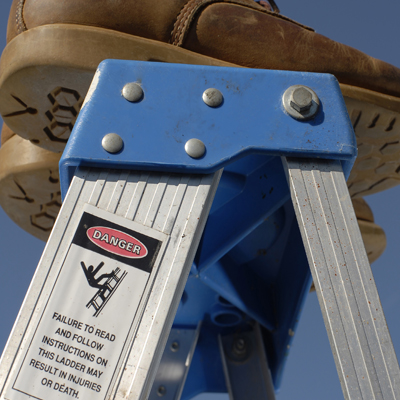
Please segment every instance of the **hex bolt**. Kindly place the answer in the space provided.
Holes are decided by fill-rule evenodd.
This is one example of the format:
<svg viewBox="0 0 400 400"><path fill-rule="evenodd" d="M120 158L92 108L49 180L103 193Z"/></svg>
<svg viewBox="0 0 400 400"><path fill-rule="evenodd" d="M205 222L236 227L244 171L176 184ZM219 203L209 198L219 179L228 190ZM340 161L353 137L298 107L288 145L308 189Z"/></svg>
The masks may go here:
<svg viewBox="0 0 400 400"><path fill-rule="evenodd" d="M293 108L297 111L302 114L306 113L311 107L312 105L312 93L304 87L300 87L296 89L295 89L292 94L290 104L292 108Z"/></svg>
<svg viewBox="0 0 400 400"><path fill-rule="evenodd" d="M104 136L102 140L102 145L103 149L110 153L116 153L120 151L123 147L124 142L120 136L114 133L109 133Z"/></svg>
<svg viewBox="0 0 400 400"><path fill-rule="evenodd" d="M162 385L158 387L157 394L159 397L163 397L166 393L167 391L165 387L166 386L162 386Z"/></svg>
<svg viewBox="0 0 400 400"><path fill-rule="evenodd" d="M132 82L133 83L128 83L124 86L122 90L122 94L125 99L130 102L137 102L141 100L143 96L144 93L142 88L141 87L138 83Z"/></svg>
<svg viewBox="0 0 400 400"><path fill-rule="evenodd" d="M179 342L175 341L171 344L171 351L176 352L178 351L180 346L179 347Z"/></svg>
<svg viewBox="0 0 400 400"><path fill-rule="evenodd" d="M202 98L205 104L211 107L217 107L221 105L223 101L223 96L221 92L218 89L214 88L209 88L204 91Z"/></svg>
<svg viewBox="0 0 400 400"><path fill-rule="evenodd" d="M303 85L291 85L284 93L282 99L283 105L286 112L292 117L298 120L308 120L313 118L317 115L320 105L320 101L316 93L310 88Z"/></svg>
<svg viewBox="0 0 400 400"><path fill-rule="evenodd" d="M187 154L191 157L196 159L201 157L205 154L206 148L203 142L202 141L198 139L193 138L189 140L188 140L185 145L185 150Z"/></svg>

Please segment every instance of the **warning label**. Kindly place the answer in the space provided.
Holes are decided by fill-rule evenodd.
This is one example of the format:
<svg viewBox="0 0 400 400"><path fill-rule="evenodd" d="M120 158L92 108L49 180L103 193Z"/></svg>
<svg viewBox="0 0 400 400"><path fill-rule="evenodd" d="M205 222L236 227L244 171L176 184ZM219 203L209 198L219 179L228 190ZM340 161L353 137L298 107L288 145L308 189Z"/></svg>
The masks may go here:
<svg viewBox="0 0 400 400"><path fill-rule="evenodd" d="M119 218L111 214L109 220L89 212L84 212L39 322L14 382L13 389L21 393L43 400L72 398L81 400L104 399L124 354L136 323L135 317L144 305L142 301L147 290L151 275L164 238L163 234L133 223L135 230L128 229L114 221Z"/></svg>

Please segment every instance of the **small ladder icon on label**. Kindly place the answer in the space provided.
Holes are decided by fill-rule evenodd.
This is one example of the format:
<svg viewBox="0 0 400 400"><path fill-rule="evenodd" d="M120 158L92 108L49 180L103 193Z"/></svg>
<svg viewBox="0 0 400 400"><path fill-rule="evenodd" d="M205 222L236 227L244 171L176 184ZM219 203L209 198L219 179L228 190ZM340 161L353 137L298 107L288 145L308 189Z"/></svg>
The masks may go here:
<svg viewBox="0 0 400 400"><path fill-rule="evenodd" d="M127 274L127 272L123 270L122 275L118 276L121 271L118 266L113 272L112 276L108 278L103 287L99 289L89 302L86 305L87 308L93 307L96 310L93 316L97 317L103 309L122 281Z"/></svg>

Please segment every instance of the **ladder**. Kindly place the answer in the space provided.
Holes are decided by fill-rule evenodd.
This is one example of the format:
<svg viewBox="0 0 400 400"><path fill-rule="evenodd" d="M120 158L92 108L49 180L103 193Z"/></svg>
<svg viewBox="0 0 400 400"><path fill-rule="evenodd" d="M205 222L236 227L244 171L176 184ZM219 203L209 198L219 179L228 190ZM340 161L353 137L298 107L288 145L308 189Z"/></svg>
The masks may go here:
<svg viewBox="0 0 400 400"><path fill-rule="evenodd" d="M228 391L232 399L274 399L301 305L311 285L310 266L345 399L400 399L399 368L344 178L349 174L357 153L354 135L337 82L331 75L107 60L99 66L60 164L61 182L65 200L2 357L0 367L0 398L16 400L32 397L45 400L69 397L80 399L188 399L203 391ZM107 283L96 289L82 270L83 266L99 265ZM260 266L254 253L268 261ZM202 371L195 376L189 371ZM93 266L89 273L96 276Z"/></svg>

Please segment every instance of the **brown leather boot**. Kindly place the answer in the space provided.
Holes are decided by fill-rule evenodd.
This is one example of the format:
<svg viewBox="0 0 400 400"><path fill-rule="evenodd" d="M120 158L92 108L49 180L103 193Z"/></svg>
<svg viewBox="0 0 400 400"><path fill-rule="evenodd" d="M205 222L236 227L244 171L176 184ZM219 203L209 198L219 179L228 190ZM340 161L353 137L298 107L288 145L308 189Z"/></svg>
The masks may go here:
<svg viewBox="0 0 400 400"><path fill-rule="evenodd" d="M23 229L39 239L46 241L50 233L61 206L61 198L58 169L60 154L43 149L36 146L12 132L7 126L3 125L1 136L0 161L0 205L12 220Z"/></svg>
<svg viewBox="0 0 400 400"><path fill-rule="evenodd" d="M388 64L370 57L359 51L331 40L304 26L250 0L167 0L163 1L107 0L96 1L92 0L13 0L8 29L8 44L0 60L0 111L4 120L15 132L39 146L52 151L62 151L71 131L97 65L104 59L111 58L213 65L232 65L259 68L333 73L339 80L357 136L360 154L349 180L349 188L352 196L360 196L386 189L399 183L400 123L400 70Z"/></svg>

